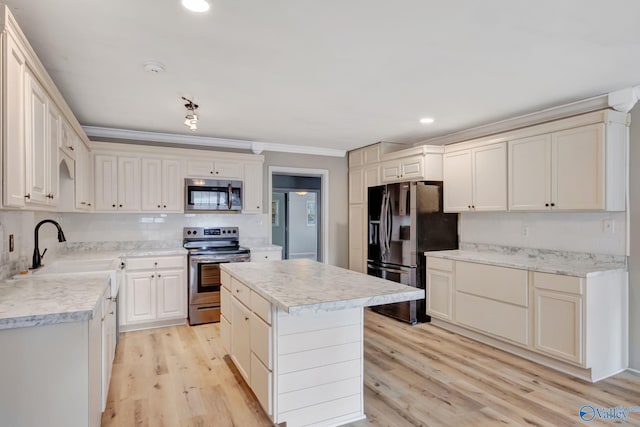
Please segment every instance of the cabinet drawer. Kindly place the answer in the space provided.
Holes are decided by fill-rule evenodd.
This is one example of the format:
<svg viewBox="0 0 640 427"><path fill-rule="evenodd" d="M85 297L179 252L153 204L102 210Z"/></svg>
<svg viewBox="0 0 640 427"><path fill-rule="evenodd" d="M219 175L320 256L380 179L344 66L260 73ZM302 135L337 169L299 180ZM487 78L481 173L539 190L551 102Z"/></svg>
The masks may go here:
<svg viewBox="0 0 640 427"><path fill-rule="evenodd" d="M126 259L126 270L144 270L172 268L176 268L183 269L185 266L185 258L182 256L173 256L169 257L131 257Z"/></svg>
<svg viewBox="0 0 640 427"><path fill-rule="evenodd" d="M458 292L455 301L455 319L459 323L496 336L508 339L521 344L528 345L528 309L526 308L462 293Z"/></svg>
<svg viewBox="0 0 640 427"><path fill-rule="evenodd" d="M456 276L456 290L460 291L478 296L528 307L528 297L527 284L528 272L523 270L493 266L489 265L464 262L456 262L455 266Z"/></svg>
<svg viewBox="0 0 640 427"><path fill-rule="evenodd" d="M220 334L222 346L226 354L230 354L231 346L231 325L229 321L223 314L220 318Z"/></svg>
<svg viewBox="0 0 640 427"><path fill-rule="evenodd" d="M225 316L229 319L231 318L231 295L230 291L223 287L222 287L220 291L221 310L221 314Z"/></svg>
<svg viewBox="0 0 640 427"><path fill-rule="evenodd" d="M583 284L584 283L583 279L577 277L554 274L534 272L533 279L535 288L540 289L546 289L561 292L576 294L583 294L584 287Z"/></svg>
<svg viewBox="0 0 640 427"><path fill-rule="evenodd" d="M251 306L252 311L268 324L271 325L271 303L267 300L254 291L251 291Z"/></svg>
<svg viewBox="0 0 640 427"><path fill-rule="evenodd" d="M231 280L232 291L232 295L242 302L246 307L250 307L251 292L250 288L243 283L232 277Z"/></svg>
<svg viewBox="0 0 640 427"><path fill-rule="evenodd" d="M230 291L231 289L231 276L225 270L224 272L221 268L220 273L221 283L223 287Z"/></svg>
<svg viewBox="0 0 640 427"><path fill-rule="evenodd" d="M251 262L269 261L276 260L281 260L281 252L277 251L251 251Z"/></svg>
<svg viewBox="0 0 640 427"><path fill-rule="evenodd" d="M271 327L263 321L253 312L251 322L251 350L267 368L272 369L272 338Z"/></svg>
<svg viewBox="0 0 640 427"><path fill-rule="evenodd" d="M272 387L272 372L265 367L256 356L256 355L252 353L251 358L251 365L250 382L251 388L264 410L271 416L273 412L272 409L272 395L271 391Z"/></svg>
<svg viewBox="0 0 640 427"><path fill-rule="evenodd" d="M431 257L427 256L427 268L430 269L440 270L444 271L453 272L454 262L451 260L439 258Z"/></svg>

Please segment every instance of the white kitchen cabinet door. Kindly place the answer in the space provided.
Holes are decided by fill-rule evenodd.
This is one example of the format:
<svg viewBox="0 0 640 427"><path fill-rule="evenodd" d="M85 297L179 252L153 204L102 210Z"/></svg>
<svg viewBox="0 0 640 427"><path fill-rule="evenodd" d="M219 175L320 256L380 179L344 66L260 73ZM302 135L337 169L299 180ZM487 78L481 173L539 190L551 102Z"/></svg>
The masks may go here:
<svg viewBox="0 0 640 427"><path fill-rule="evenodd" d="M61 116L60 139L58 148L62 149L69 157L75 160L76 158L76 153L78 149L78 140L75 133L71 126L65 118Z"/></svg>
<svg viewBox="0 0 640 427"><path fill-rule="evenodd" d="M472 150L473 187L472 192L473 198L472 209L476 211L507 211L507 151L506 142L479 147Z"/></svg>
<svg viewBox="0 0 640 427"><path fill-rule="evenodd" d="M76 145L76 169L75 190L76 198L75 196L76 209L83 210L89 210L93 209L93 204L94 180L92 156L86 145L81 141L77 140Z"/></svg>
<svg viewBox="0 0 640 427"><path fill-rule="evenodd" d="M244 165L243 200L243 213L262 213L263 202L262 204L263 163L247 163Z"/></svg>
<svg viewBox="0 0 640 427"><path fill-rule="evenodd" d="M178 318L183 318L187 316L186 294L187 290L185 284L187 283L183 270L175 270L171 271L158 271L157 276L157 319Z"/></svg>
<svg viewBox="0 0 640 427"><path fill-rule="evenodd" d="M157 211L162 209L162 161L159 159L143 158L141 162L141 209L144 211Z"/></svg>
<svg viewBox="0 0 640 427"><path fill-rule="evenodd" d="M427 315L450 321L453 321L453 300L454 294L453 289L453 273L449 272L427 269L426 273L427 277Z"/></svg>
<svg viewBox="0 0 640 427"><path fill-rule="evenodd" d="M366 207L362 204L353 204L349 206L349 269L355 271L363 273L366 272L366 251L367 249L365 243L365 217Z"/></svg>
<svg viewBox="0 0 640 427"><path fill-rule="evenodd" d="M552 179L551 198L557 210L598 210L605 209L604 197L605 187L604 171L605 165L604 124L596 124L552 133Z"/></svg>
<svg viewBox="0 0 640 427"><path fill-rule="evenodd" d="M49 131L48 145L49 149L48 154L47 183L47 196L49 205L56 206L59 198L59 166L58 164L59 158L58 154L62 136L62 117L57 109L52 103L49 103L48 114L48 133Z"/></svg>
<svg viewBox="0 0 640 427"><path fill-rule="evenodd" d="M401 171L400 178L404 180L409 180L422 179L424 176L424 156L420 155L406 158L400 160L400 167Z"/></svg>
<svg viewBox="0 0 640 427"><path fill-rule="evenodd" d="M508 181L509 185L509 210L550 210L551 196L551 134L545 134L526 138L509 141Z"/></svg>
<svg viewBox="0 0 640 427"><path fill-rule="evenodd" d="M401 166L400 161L396 160L392 160L394 161L389 161L382 163L381 168L381 182L384 183L396 182L401 180Z"/></svg>
<svg viewBox="0 0 640 427"><path fill-rule="evenodd" d="M45 91L27 68L26 77L26 139L26 179L27 203L34 204L48 204L48 176L50 168L49 161L48 108L48 98Z"/></svg>
<svg viewBox="0 0 640 427"><path fill-rule="evenodd" d="M25 182L26 173L25 168L25 82L26 66L25 57L10 33L6 31L6 51L3 58L5 62L4 67L5 72L3 89L4 93L4 121L2 129L4 139L3 150L3 170L4 174L3 185L4 196L3 201L4 206L11 207L24 207L27 193Z"/></svg>
<svg viewBox="0 0 640 427"><path fill-rule="evenodd" d="M214 164L212 160L187 160L187 175L194 177L211 177L214 173Z"/></svg>
<svg viewBox="0 0 640 427"><path fill-rule="evenodd" d="M243 165L240 161L226 160L215 160L215 173L213 174L215 178L234 179L242 179L243 175Z"/></svg>
<svg viewBox="0 0 640 427"><path fill-rule="evenodd" d="M472 177L471 150L465 150L445 154L443 159L444 163L444 186L444 212L459 212L471 210L472 200Z"/></svg>
<svg viewBox="0 0 640 427"><path fill-rule="evenodd" d="M583 318L582 299L580 295L560 293L541 289L535 289L535 341L534 345L537 350L555 357L579 364L583 363Z"/></svg>
<svg viewBox="0 0 640 427"><path fill-rule="evenodd" d="M161 189L162 211L183 212L184 194L184 181L182 173L182 163L178 160L162 160L162 175L161 179L162 183Z"/></svg>
<svg viewBox="0 0 640 427"><path fill-rule="evenodd" d="M141 272L139 273L128 273L126 276L126 318L127 324L139 322L155 320L157 312L156 295L156 278L154 272Z"/></svg>
<svg viewBox="0 0 640 427"><path fill-rule="evenodd" d="M360 167L349 169L348 179L349 181L349 185L348 189L349 193L349 203L364 203L364 191L367 191L364 187L364 169Z"/></svg>
<svg viewBox="0 0 640 427"><path fill-rule="evenodd" d="M232 329L231 348L231 355L242 376L250 385L250 376L251 342L251 330L250 321L251 315L247 307L246 307L235 298L232 298L232 314L231 325Z"/></svg>
<svg viewBox="0 0 640 427"><path fill-rule="evenodd" d="M118 207L118 164L117 157L112 155L97 154L94 156L95 174L95 209L101 211L115 211Z"/></svg>
<svg viewBox="0 0 640 427"><path fill-rule="evenodd" d="M380 185L380 167L377 165L373 166L369 166L364 169L364 187L363 189L364 193L364 197L365 203L368 198L368 188L371 187Z"/></svg>
<svg viewBox="0 0 640 427"><path fill-rule="evenodd" d="M140 159L135 157L118 157L117 166L117 191L118 209L121 210L133 211L140 210L141 205L140 196Z"/></svg>

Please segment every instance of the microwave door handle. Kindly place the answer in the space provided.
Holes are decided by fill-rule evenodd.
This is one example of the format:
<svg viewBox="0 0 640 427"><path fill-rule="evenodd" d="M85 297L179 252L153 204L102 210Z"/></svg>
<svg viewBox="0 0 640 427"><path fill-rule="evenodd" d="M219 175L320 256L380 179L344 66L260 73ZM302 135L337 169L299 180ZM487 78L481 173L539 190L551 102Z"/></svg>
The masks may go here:
<svg viewBox="0 0 640 427"><path fill-rule="evenodd" d="M231 210L232 208L232 186L229 182L228 187L228 203L227 201L228 209Z"/></svg>

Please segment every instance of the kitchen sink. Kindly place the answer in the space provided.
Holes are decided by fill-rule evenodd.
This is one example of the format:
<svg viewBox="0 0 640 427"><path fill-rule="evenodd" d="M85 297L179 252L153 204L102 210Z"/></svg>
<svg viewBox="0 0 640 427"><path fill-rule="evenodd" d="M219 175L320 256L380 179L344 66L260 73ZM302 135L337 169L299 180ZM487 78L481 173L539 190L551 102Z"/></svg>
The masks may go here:
<svg viewBox="0 0 640 427"><path fill-rule="evenodd" d="M99 271L117 270L118 260L108 259L104 260L59 260L52 262L50 265L46 265L31 274L37 275L56 274L64 274L83 273Z"/></svg>

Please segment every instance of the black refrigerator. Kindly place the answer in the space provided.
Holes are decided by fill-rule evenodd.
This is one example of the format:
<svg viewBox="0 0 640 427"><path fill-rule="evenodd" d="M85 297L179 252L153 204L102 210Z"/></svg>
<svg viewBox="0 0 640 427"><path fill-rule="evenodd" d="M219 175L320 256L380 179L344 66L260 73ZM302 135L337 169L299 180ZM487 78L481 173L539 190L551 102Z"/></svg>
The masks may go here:
<svg viewBox="0 0 640 427"><path fill-rule="evenodd" d="M419 182L405 182L368 188L368 243L367 274L419 288L426 289L426 269L424 251L458 249L458 215L443 213L443 187L441 181L423 181ZM375 306L372 310L408 323L428 322L430 318L426 314L426 299Z"/></svg>

